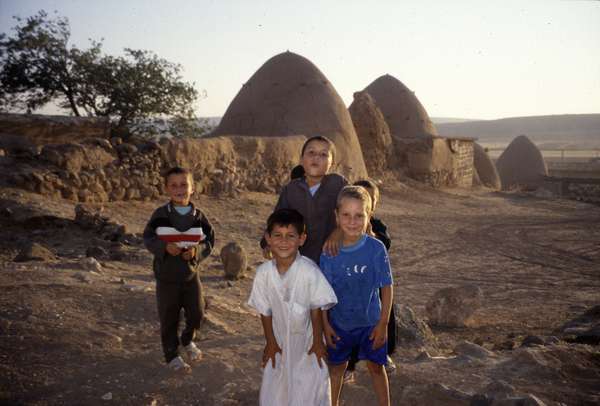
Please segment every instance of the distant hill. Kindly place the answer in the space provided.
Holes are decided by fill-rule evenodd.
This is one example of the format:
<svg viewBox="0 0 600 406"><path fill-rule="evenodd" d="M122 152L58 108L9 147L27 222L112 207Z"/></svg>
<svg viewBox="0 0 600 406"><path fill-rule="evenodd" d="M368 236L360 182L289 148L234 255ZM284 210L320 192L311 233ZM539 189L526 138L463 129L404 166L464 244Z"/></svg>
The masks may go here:
<svg viewBox="0 0 600 406"><path fill-rule="evenodd" d="M473 119L458 118L444 117L429 117L436 126L440 124L447 123L459 123L476 121L480 121L481 120Z"/></svg>
<svg viewBox="0 0 600 406"><path fill-rule="evenodd" d="M509 142L518 135L524 134L537 144L544 143L566 143L583 147L600 147L600 114L582 114L580 115L561 115L517 117L494 120L459 122L447 122L436 125L439 135L449 137L470 137L479 139L479 141L489 143L500 143Z"/></svg>

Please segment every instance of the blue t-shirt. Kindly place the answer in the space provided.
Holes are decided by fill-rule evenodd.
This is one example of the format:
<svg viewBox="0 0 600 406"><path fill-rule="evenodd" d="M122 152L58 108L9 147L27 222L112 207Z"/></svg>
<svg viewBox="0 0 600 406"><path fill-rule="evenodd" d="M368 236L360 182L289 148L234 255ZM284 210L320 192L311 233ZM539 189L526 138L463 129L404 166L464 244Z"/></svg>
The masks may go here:
<svg viewBox="0 0 600 406"><path fill-rule="evenodd" d="M379 288L392 284L392 277L388 254L384 246L379 240L365 234L355 245L342 248L337 256L333 257L323 253L320 258L320 267L326 278L333 288L339 303L329 310L329 317L341 328L348 330L360 327L367 327L374 326L379 321L381 314L381 303L379 293Z"/></svg>

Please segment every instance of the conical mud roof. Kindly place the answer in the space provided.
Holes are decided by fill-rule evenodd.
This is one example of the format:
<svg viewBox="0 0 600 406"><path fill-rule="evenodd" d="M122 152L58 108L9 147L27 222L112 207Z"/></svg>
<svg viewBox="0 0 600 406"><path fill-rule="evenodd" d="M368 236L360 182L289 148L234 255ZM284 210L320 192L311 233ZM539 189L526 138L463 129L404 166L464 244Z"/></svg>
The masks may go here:
<svg viewBox="0 0 600 406"><path fill-rule="evenodd" d="M318 135L328 136L336 145L336 170L347 176L354 177L363 177L367 175L361 149L349 114L342 100L332 85L318 68L306 58L290 52L286 52L270 58L243 86L231 103L213 135L283 136L292 135L304 135L308 137Z"/></svg>
<svg viewBox="0 0 600 406"><path fill-rule="evenodd" d="M541 184L543 175L548 175L547 167L540 151L526 136L520 135L514 139L498 158L496 165L501 181L503 190L518 186L530 189L535 189Z"/></svg>
<svg viewBox="0 0 600 406"><path fill-rule="evenodd" d="M481 184L494 189L500 189L501 185L500 178L495 165L485 150L481 145L474 143L474 166Z"/></svg>
<svg viewBox="0 0 600 406"><path fill-rule="evenodd" d="M373 81L365 90L373 97L377 105L382 112L390 128L392 137L399 138L424 138L438 135L436 128L430 119L426 111L413 92L395 77L386 74Z"/></svg>

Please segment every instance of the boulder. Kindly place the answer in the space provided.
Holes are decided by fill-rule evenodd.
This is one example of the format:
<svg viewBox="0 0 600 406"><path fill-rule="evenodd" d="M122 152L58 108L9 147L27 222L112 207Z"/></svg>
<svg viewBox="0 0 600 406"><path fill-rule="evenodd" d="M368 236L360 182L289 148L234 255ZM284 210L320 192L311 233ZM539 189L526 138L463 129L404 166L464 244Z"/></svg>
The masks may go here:
<svg viewBox="0 0 600 406"><path fill-rule="evenodd" d="M483 292L477 285L464 285L457 287L450 287L442 289L436 292L426 305L426 310L429 322L433 325L452 327L462 327L466 326L472 315L482 306L483 298Z"/></svg>
<svg viewBox="0 0 600 406"><path fill-rule="evenodd" d="M394 304L394 310L396 325L396 341L399 345L406 346L414 346L421 347L436 344L436 339L430 328L425 321L417 317L410 306L401 304Z"/></svg>
<svg viewBox="0 0 600 406"><path fill-rule="evenodd" d="M463 341L456 346L455 345L454 352L458 355L482 360L494 355L494 353L477 344L467 341Z"/></svg>
<svg viewBox="0 0 600 406"><path fill-rule="evenodd" d="M247 267L247 255L245 250L242 246L235 242L230 242L221 249L220 257L224 267L224 274L226 279L233 280L238 279L242 277Z"/></svg>
<svg viewBox="0 0 600 406"><path fill-rule="evenodd" d="M57 258L49 249L42 245L34 242L30 242L24 247L14 259L15 262L40 261L47 261L52 260Z"/></svg>

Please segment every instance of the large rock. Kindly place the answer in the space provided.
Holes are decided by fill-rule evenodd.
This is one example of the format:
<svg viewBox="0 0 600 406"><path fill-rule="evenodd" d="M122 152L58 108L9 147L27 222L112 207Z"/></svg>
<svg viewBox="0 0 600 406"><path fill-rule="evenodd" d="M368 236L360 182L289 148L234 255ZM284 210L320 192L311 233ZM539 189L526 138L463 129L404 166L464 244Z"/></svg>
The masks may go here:
<svg viewBox="0 0 600 406"><path fill-rule="evenodd" d="M483 300L483 292L478 286L472 285L464 285L457 287L450 287L442 289L436 292L426 305L426 311L430 324L435 325L453 327L461 327L466 326L472 315L481 307Z"/></svg>
<svg viewBox="0 0 600 406"><path fill-rule="evenodd" d="M595 345L600 345L600 305L596 305L586 311L581 315L567 322L557 330L557 333L561 335L566 341Z"/></svg>
<svg viewBox="0 0 600 406"><path fill-rule="evenodd" d="M524 135L520 135L514 139L498 158L496 165L501 181L502 187L504 189L522 188L526 190L535 190L542 184L544 176L548 175L547 167L543 157L539 149Z"/></svg>
<svg viewBox="0 0 600 406"><path fill-rule="evenodd" d="M56 259L56 257L49 249L38 243L28 243L19 253L14 259L15 262L40 261L46 261Z"/></svg>
<svg viewBox="0 0 600 406"><path fill-rule="evenodd" d="M284 52L271 58L260 67L242 87L229 106L213 135L235 135L277 137L293 135L303 135L308 136L321 135L329 137L334 143L336 147L334 170L352 178L367 176L360 145L353 126L352 121L343 101L327 78L312 62L302 56L289 52Z"/></svg>
<svg viewBox="0 0 600 406"><path fill-rule="evenodd" d="M471 400L471 395L456 389L437 383L430 384L414 385L408 385L403 388L399 398L396 398L394 404L400 405L423 406L470 406Z"/></svg>
<svg viewBox="0 0 600 406"><path fill-rule="evenodd" d="M381 112L370 95L364 91L354 93L354 100L348 109L361 146L366 167L368 172L371 177L382 175L384 171L388 168L388 162L393 154L393 150L392 141L389 128Z"/></svg>
<svg viewBox="0 0 600 406"><path fill-rule="evenodd" d="M78 173L83 169L101 168L115 160L115 156L106 151L103 147L92 145L85 146L78 144L68 143L70 144L53 144L44 146L41 151L40 158L72 173Z"/></svg>
<svg viewBox="0 0 600 406"><path fill-rule="evenodd" d="M394 310L396 325L396 340L399 345L404 346L411 346L422 347L436 344L436 339L430 328L425 321L417 317L413 310L410 306L401 304L394 304Z"/></svg>
<svg viewBox="0 0 600 406"><path fill-rule="evenodd" d="M485 186L497 190L501 188L501 182L495 165L483 147L477 143L473 143L474 153L474 175L476 174L480 183Z"/></svg>
<svg viewBox="0 0 600 406"><path fill-rule="evenodd" d="M224 274L226 279L234 280L243 277L245 271L247 267L247 255L245 250L242 246L235 242L230 242L221 249L220 257L224 267Z"/></svg>

